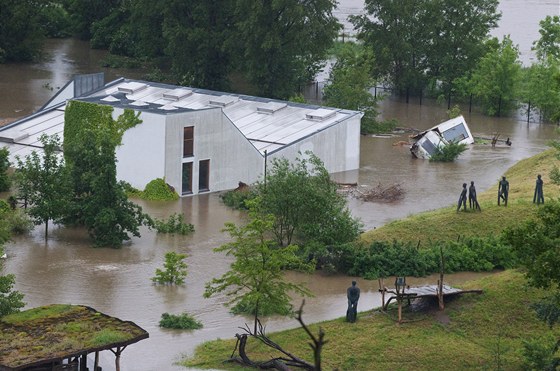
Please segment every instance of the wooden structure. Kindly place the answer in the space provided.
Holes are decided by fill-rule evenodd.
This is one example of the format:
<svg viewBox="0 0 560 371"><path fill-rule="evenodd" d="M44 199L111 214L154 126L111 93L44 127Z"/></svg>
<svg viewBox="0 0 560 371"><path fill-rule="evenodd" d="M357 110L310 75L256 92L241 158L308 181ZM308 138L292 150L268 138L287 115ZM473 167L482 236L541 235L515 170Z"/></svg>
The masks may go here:
<svg viewBox="0 0 560 371"><path fill-rule="evenodd" d="M101 313L90 307L74 305L48 305L5 316L0 319L0 371L34 370L47 371L69 370L82 371L87 370L87 355L95 352L95 360L92 370L98 370L99 352L105 350L110 350L115 356L115 370L120 371L120 355L127 346L149 337L148 332L132 322L118 319Z"/></svg>
<svg viewBox="0 0 560 371"><path fill-rule="evenodd" d="M400 287L396 285L396 289L389 289L383 285L382 279L380 282L380 291L382 295L382 310L386 311L391 301L396 300L398 304L399 314L399 324L402 320L401 313L402 302L406 299L409 305L412 300L423 298L435 298L441 301L446 297L450 297L460 295L466 293L482 293L482 290L463 290L439 283L436 285L429 285L417 287L404 286ZM387 294L391 294L386 301L385 300ZM441 302L439 307L442 308Z"/></svg>

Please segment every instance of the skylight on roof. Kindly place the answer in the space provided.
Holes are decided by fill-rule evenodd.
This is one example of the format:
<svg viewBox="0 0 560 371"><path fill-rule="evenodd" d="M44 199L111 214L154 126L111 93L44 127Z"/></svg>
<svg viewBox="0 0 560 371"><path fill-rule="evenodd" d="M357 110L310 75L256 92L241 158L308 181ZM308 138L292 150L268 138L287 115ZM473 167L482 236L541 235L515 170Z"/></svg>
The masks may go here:
<svg viewBox="0 0 560 371"><path fill-rule="evenodd" d="M111 95L108 95L108 96L101 99L100 99L101 101L110 102L116 102L120 101L119 99Z"/></svg>
<svg viewBox="0 0 560 371"><path fill-rule="evenodd" d="M143 101L135 101L131 103L130 104L130 105L139 107L148 106L149 104Z"/></svg>
<svg viewBox="0 0 560 371"><path fill-rule="evenodd" d="M134 94L148 87L148 85L143 83L135 82L129 82L118 86L118 91L123 93L130 94Z"/></svg>
<svg viewBox="0 0 560 371"><path fill-rule="evenodd" d="M168 100L177 101L178 101L193 94L192 90L186 89L178 88L176 89L167 91L163 93L163 98Z"/></svg>
<svg viewBox="0 0 560 371"><path fill-rule="evenodd" d="M273 113L286 107L288 105L285 103L273 102L269 102L265 104L261 104L257 106L257 111L258 113L269 114L273 114Z"/></svg>
<svg viewBox="0 0 560 371"><path fill-rule="evenodd" d="M323 121L330 118L334 117L336 115L337 111L320 108L306 114L306 119L314 121Z"/></svg>
<svg viewBox="0 0 560 371"><path fill-rule="evenodd" d="M212 97L209 101L208 105L214 106L225 107L238 101L239 99L240 98L234 96L222 95L223 96Z"/></svg>
<svg viewBox="0 0 560 371"><path fill-rule="evenodd" d="M175 110L179 108L172 106L174 105L168 104L167 105L163 105L159 107L158 108L158 109L163 110Z"/></svg>

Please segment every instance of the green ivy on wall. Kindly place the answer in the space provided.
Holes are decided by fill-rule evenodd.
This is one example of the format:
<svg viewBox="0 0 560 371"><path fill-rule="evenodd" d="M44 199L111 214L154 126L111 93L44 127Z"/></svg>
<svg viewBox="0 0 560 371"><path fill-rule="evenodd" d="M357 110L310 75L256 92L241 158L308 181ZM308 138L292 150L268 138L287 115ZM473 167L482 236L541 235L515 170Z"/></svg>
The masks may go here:
<svg viewBox="0 0 560 371"><path fill-rule="evenodd" d="M69 102L66 107L65 114L64 137L64 144L65 150L69 149L78 142L79 136L85 134L97 136L91 140L99 139L101 132L108 132L112 142L115 147L122 143L122 137L125 131L143 122L139 118L140 112L136 113L130 109L125 109L123 113L115 121L112 116L113 107L99 104L74 100Z"/></svg>

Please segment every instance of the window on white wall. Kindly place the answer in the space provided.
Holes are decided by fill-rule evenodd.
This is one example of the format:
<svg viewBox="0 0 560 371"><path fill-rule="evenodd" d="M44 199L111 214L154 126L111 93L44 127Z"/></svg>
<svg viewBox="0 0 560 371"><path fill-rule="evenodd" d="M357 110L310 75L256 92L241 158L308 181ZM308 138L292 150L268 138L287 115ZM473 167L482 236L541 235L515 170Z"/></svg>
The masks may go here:
<svg viewBox="0 0 560 371"><path fill-rule="evenodd" d="M183 136L184 143L183 144L183 157L192 157L194 154L194 127L190 126L192 127L184 127Z"/></svg>
<svg viewBox="0 0 560 371"><path fill-rule="evenodd" d="M210 160L201 160L199 163L199 192L202 191L209 191L209 180L210 164Z"/></svg>
<svg viewBox="0 0 560 371"><path fill-rule="evenodd" d="M193 165L192 161L187 163L183 163L182 166L182 194L187 194L192 193L192 175Z"/></svg>

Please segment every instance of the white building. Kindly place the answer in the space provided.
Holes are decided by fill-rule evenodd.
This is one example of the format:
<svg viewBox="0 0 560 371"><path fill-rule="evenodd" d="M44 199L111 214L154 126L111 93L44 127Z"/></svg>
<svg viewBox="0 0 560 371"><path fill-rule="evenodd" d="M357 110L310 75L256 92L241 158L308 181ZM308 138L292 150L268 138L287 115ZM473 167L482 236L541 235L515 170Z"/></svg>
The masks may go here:
<svg viewBox="0 0 560 371"><path fill-rule="evenodd" d="M127 108L139 112L142 123L126 131L121 146L117 148L117 177L130 183L138 189L143 189L147 183L156 178L163 178L181 195L186 195L225 190L237 187L239 181L250 184L261 178L264 171L265 159L284 157L291 161L306 151L311 151L321 158L330 173L359 169L361 112L295 103L149 82L119 79L105 85L101 74L78 76L66 86L38 112L0 129L0 145L9 146L12 159L18 155L22 158L41 145L38 139L43 133L63 136L64 114L67 100L75 99L114 107L113 116L117 117Z"/></svg>

